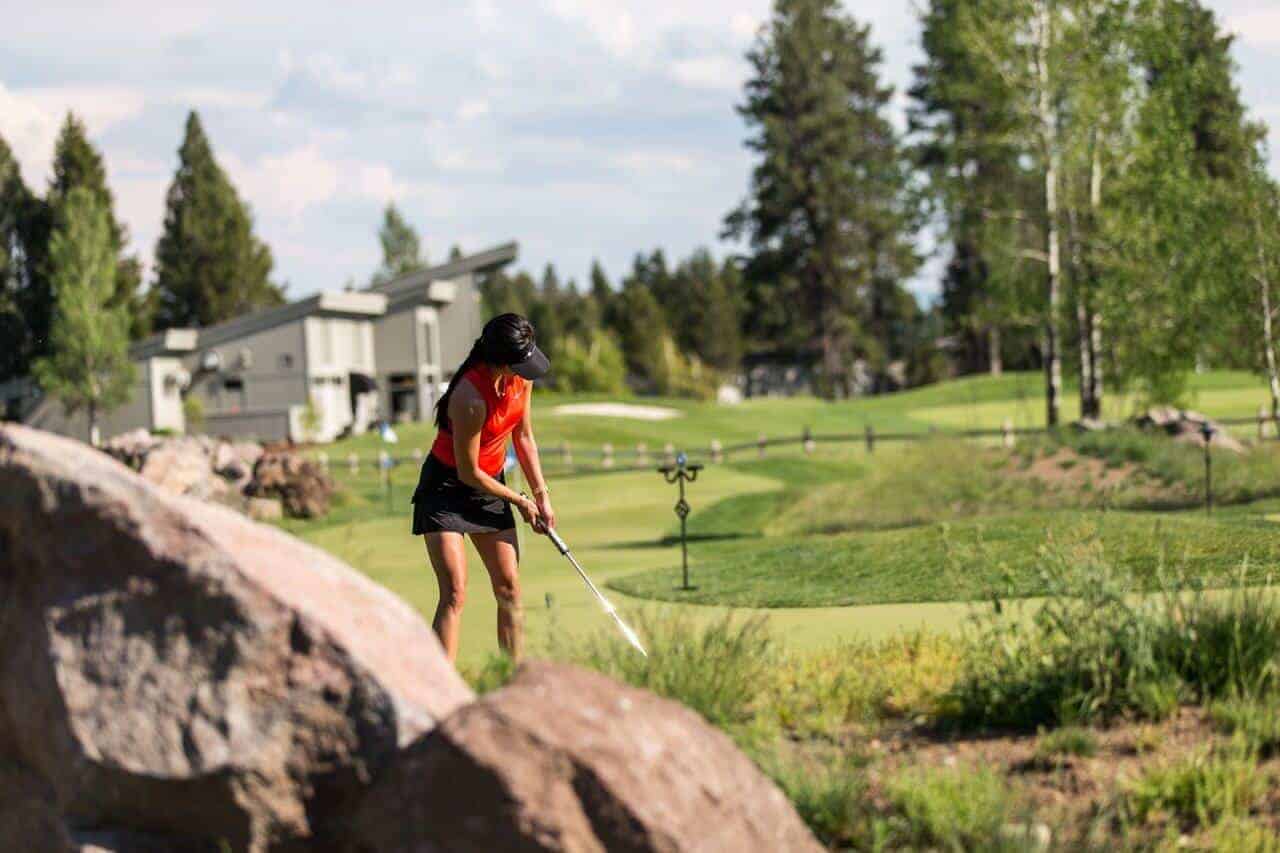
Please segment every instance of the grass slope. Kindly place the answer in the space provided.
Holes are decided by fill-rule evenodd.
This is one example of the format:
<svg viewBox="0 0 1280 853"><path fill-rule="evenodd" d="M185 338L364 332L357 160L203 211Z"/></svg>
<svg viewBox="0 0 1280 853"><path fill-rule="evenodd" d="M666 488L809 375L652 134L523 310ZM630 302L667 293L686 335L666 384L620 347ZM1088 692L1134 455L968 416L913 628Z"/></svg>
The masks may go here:
<svg viewBox="0 0 1280 853"><path fill-rule="evenodd" d="M1029 513L828 537L772 538L695 562L691 570L696 590L681 591L671 569L652 570L611 581L610 586L629 595L675 602L750 607L827 607L906 602L976 600L997 592L1012 596L1035 596L1049 592L1040 573L1046 543L1073 550L1097 549L1135 577L1153 584L1158 571L1183 574L1214 584L1234 580L1242 559L1248 559L1252 578L1260 579L1280 567L1280 537L1266 527L1207 519L1198 515L1154 516L1146 513L1062 511Z"/></svg>

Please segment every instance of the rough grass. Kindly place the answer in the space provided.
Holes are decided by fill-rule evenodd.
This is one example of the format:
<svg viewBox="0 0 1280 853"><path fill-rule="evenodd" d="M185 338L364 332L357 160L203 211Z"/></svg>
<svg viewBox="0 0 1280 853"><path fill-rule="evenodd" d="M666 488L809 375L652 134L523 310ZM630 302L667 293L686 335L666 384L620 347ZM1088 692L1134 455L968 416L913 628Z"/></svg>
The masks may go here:
<svg viewBox="0 0 1280 853"><path fill-rule="evenodd" d="M1276 688L1280 653L1280 602L1273 589L1236 588L1224 593L1186 592L1173 582L1156 594L1136 595L1132 582L1095 554L1092 558L1055 556L1045 567L1054 592L1030 618L1008 618L1000 601L976 621L956 684L944 704L943 721L963 727L996 726L1022 729L1132 717L1159 719L1169 715L1184 701L1262 695Z"/></svg>

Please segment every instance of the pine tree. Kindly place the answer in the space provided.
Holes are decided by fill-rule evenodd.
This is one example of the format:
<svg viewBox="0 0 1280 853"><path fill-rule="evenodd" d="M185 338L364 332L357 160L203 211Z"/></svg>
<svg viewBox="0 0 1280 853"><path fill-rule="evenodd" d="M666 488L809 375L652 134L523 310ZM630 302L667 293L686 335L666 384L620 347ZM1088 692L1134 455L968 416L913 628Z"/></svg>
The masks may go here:
<svg viewBox="0 0 1280 853"><path fill-rule="evenodd" d="M90 141L84 123L72 113L68 113L56 141L51 181L46 200L51 211L59 207L74 188L81 187L91 192L106 213L113 252L116 258L115 290L110 305L126 307L130 321L130 333L135 339L150 333L151 320L148 299L141 292L142 266L135 256L124 254L129 238L128 229L116 219L114 212L114 196L109 187L103 158Z"/></svg>
<svg viewBox="0 0 1280 853"><path fill-rule="evenodd" d="M40 285L32 280L40 273L32 266L28 243L31 216L35 214L38 203L24 183L18 164L6 142L0 138L0 340L6 343L0 347L0 382L26 375L36 348L33 305L34 288ZM48 329L48 317L43 320L42 328ZM48 299L35 300L48 304Z"/></svg>
<svg viewBox="0 0 1280 853"><path fill-rule="evenodd" d="M747 262L749 312L760 306L770 313L754 322L774 347L810 348L820 353L820 375L825 392L833 397L849 394L865 307L863 296L878 263L891 262L898 267L892 274L908 273L907 253L881 243L887 231L894 243L908 243L911 227L904 210L904 177L897 138L886 113L893 92L878 79L882 53L870 43L869 28L843 13L837 0L777 0L772 18L747 56L754 72L746 87L746 100L739 110L753 131L747 146L759 156L747 201L726 219L726 236L750 240L751 254Z"/></svg>
<svg viewBox="0 0 1280 853"><path fill-rule="evenodd" d="M114 280L117 268L117 257L110 219L105 207L90 189L72 186L60 199L55 229L49 243L50 274L57 297L51 336L51 354L35 362L34 374L46 393L60 400L70 416L82 409L87 411L90 441L97 442L99 417L127 400L136 371L128 356L128 307L112 303L117 294Z"/></svg>
<svg viewBox="0 0 1280 853"><path fill-rule="evenodd" d="M212 325L243 314L284 303L283 289L269 280L274 262L269 248L254 236L251 214L217 161L197 114L193 111L187 119L183 143L179 150L179 165L168 191L164 229L156 247L156 278L153 288L158 328Z"/></svg>
<svg viewBox="0 0 1280 853"><path fill-rule="evenodd" d="M375 272L372 281L376 284L392 280L426 267L426 260L421 250L420 240L414 229L410 226L394 203L389 203L384 211L383 223L379 231L379 240L383 254L382 266ZM455 245L454 250L460 255L460 251Z"/></svg>
<svg viewBox="0 0 1280 853"><path fill-rule="evenodd" d="M1002 336L1006 341L1019 312L1009 297L1026 287L1003 287L999 271L1004 265L991 244L1014 241L1010 221L993 221L988 214L1000 206L1002 197L1029 193L1027 174L1019 167L1019 154L1010 137L1018 122L1011 91L1002 79L990 77L987 67L962 36L959 17L965 0L932 0L921 16L925 62L915 67L908 115L910 131L919 140L914 149L915 161L928 183L929 197L944 226L951 254L941 281L941 303L946 332L956 338L960 346L960 369L965 373L985 369L996 375L1003 369Z"/></svg>

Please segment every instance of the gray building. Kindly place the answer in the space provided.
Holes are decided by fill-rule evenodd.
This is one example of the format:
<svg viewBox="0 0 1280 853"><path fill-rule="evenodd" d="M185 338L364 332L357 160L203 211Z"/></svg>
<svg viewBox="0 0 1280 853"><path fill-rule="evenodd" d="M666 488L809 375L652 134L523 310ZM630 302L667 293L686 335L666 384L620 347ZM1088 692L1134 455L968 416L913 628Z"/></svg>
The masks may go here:
<svg viewBox="0 0 1280 853"><path fill-rule="evenodd" d="M360 433L378 419L411 420L429 419L441 388L469 350L483 323L478 284L483 277L516 260L517 245L510 243L358 291L330 291L203 329L172 329L135 344L130 351L139 373L130 401L101 419L102 438L139 428L180 432L187 430L185 400L199 401L207 434L264 440L329 441L345 433ZM21 380L0 385L0 409L9 417L40 428L84 438L88 435L84 416L67 417L58 401L41 398L32 381Z"/></svg>

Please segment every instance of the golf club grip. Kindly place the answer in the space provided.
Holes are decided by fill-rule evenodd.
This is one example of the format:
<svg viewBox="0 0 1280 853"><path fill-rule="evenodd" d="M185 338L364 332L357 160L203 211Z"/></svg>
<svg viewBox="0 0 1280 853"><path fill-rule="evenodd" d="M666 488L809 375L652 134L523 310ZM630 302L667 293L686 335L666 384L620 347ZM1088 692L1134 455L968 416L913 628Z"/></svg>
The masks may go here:
<svg viewBox="0 0 1280 853"><path fill-rule="evenodd" d="M567 545L564 541L553 528L546 528L546 534L553 544L562 555L566 555L570 552Z"/></svg>

